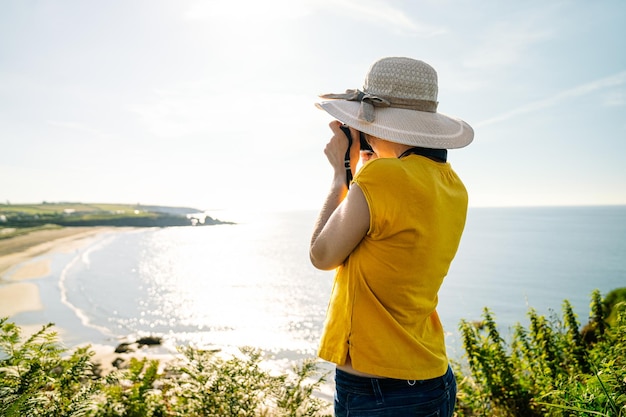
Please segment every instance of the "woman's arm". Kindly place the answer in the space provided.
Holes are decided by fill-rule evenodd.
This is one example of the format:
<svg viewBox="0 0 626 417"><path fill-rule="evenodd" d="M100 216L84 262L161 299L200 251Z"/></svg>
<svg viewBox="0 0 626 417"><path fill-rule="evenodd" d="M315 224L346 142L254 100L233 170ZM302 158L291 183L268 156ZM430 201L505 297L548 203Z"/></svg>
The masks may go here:
<svg viewBox="0 0 626 417"><path fill-rule="evenodd" d="M328 214L336 198L332 191L318 219L310 246L310 258L312 263L316 268L324 270L334 269L343 263L349 255L365 236L368 232L370 219L368 204L363 193L357 185L353 185L345 198L336 208L325 221L324 219Z"/></svg>
<svg viewBox="0 0 626 417"><path fill-rule="evenodd" d="M340 122L332 122L330 126L334 134L325 149L325 153L334 169L334 174L332 184L316 223L310 246L310 258L313 265L318 269L329 270L341 265L366 234L369 228L369 208L363 192L357 185L353 185L349 192L345 183L345 171L343 159L347 148L347 144L345 136L339 127ZM359 141L353 141L351 153L352 166L355 166L359 156ZM358 133L351 128L353 137L358 137Z"/></svg>

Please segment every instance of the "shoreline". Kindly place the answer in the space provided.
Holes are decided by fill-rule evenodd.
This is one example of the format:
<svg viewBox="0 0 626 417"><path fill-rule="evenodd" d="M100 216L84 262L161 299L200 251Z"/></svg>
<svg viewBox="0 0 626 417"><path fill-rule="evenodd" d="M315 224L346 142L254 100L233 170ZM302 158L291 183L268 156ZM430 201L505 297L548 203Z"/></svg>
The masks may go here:
<svg viewBox="0 0 626 417"><path fill-rule="evenodd" d="M42 303L38 285L33 281L49 276L51 272L51 261L54 254L70 252L85 245L87 240L103 233L126 230L130 228L123 228L103 226L93 227L68 227L59 229L34 231L27 234L0 240L0 309L0 317L11 317L20 313L43 310L44 306ZM92 360L97 366L101 374L105 375L119 368L114 363L120 359L126 362L132 358L144 358L159 359L162 367L175 357L175 355L152 352L145 349L123 353L115 352L116 345L93 344L89 342L83 342L76 346L66 346L69 352L78 347L89 345L93 355ZM22 337L26 338L40 330L46 323L20 325ZM57 332L61 343L63 330L55 327L52 329Z"/></svg>
<svg viewBox="0 0 626 417"><path fill-rule="evenodd" d="M41 301L38 286L32 281L49 276L52 255L56 253L68 253L85 244L85 240L96 236L101 233L120 230L112 227L77 227L34 231L27 234L0 240L0 297L3 301L0 305L0 317L10 317L19 313L39 310L43 308Z"/></svg>

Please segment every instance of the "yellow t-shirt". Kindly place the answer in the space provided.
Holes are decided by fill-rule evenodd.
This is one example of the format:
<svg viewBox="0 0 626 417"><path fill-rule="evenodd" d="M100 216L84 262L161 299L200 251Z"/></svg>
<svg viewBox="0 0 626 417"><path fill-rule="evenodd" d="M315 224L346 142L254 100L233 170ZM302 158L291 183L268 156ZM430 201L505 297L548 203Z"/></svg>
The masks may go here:
<svg viewBox="0 0 626 417"><path fill-rule="evenodd" d="M411 155L401 159L389 158L376 159L365 164L353 180L363 192L368 203L371 221L368 233L343 264L337 269L318 354L323 359L343 366L349 351L353 368L359 371L391 378L420 380L438 377L446 372L448 365L443 330L436 308L438 301L438 291L456 253L465 224L468 198L466 188L448 163L439 163L418 155Z"/></svg>

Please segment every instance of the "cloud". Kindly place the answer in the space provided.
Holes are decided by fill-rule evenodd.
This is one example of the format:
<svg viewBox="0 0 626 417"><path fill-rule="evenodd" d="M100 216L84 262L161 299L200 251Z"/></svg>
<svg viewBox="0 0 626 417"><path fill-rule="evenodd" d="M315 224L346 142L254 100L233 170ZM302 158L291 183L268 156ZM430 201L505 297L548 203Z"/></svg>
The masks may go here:
<svg viewBox="0 0 626 417"><path fill-rule="evenodd" d="M272 23L300 18L317 13L341 15L347 19L364 22L389 29L395 32L406 33L423 37L431 37L448 32L443 26L436 26L417 21L409 16L406 12L383 1L374 0L270 0L263 2L256 0L234 0L230 1L214 0L206 0L193 3L183 14L183 18L189 20L209 20L221 25L228 25L232 22L244 22L251 25Z"/></svg>
<svg viewBox="0 0 626 417"><path fill-rule="evenodd" d="M306 15L311 12L310 2L306 1L302 2L286 0L272 0L263 2L255 0L204 0L193 3L183 14L183 18L190 20L213 20L224 23L235 21L245 21L250 23L285 20L301 17Z"/></svg>
<svg viewBox="0 0 626 417"><path fill-rule="evenodd" d="M350 0L332 1L328 0L323 2L318 1L317 4L325 7L327 12L338 12L345 13L354 19L366 21L369 23L384 27L389 28L393 31L411 34L423 37L432 37L446 33L448 31L442 26L436 26L419 22L411 17L404 11L391 5L387 2L376 0Z"/></svg>
<svg viewBox="0 0 626 417"><path fill-rule="evenodd" d="M107 133L78 122L62 121L57 121L51 120L46 123L52 126L75 131L87 134L92 137L99 139L108 140L115 138L115 135Z"/></svg>
<svg viewBox="0 0 626 417"><path fill-rule="evenodd" d="M493 11L474 9L465 13L473 15L475 21L469 26L459 26L452 35L461 65L448 68L442 67L442 73L447 73L445 85L447 89L460 92L479 91L487 88L510 73L515 72L526 66L530 66L546 46L561 35L557 20L562 6L556 3L528 9L524 6L520 7L511 7L509 13L501 13L494 20ZM444 63L450 60L446 57Z"/></svg>
<svg viewBox="0 0 626 417"><path fill-rule="evenodd" d="M476 128L488 126L504 121L508 120L520 115L531 113L547 108L555 106L566 100L590 94L597 91L626 84L626 70L619 73L565 90L550 97L521 106L517 108L494 117L475 124ZM605 101L605 105L616 105L623 104L623 95L621 95L619 103L616 98L611 101Z"/></svg>
<svg viewBox="0 0 626 417"><path fill-rule="evenodd" d="M258 143L261 135L267 144L282 145L281 141L293 141L293 135L284 132L296 132L305 127L308 122L302 121L302 115L314 111L313 97L289 93L272 93L265 91L254 92L230 91L218 91L212 86L191 83L186 85L155 90L153 95L130 107L129 111L136 116L142 128L155 138L168 139L179 139L203 137L222 141L235 140L241 143Z"/></svg>
<svg viewBox="0 0 626 417"><path fill-rule="evenodd" d="M618 107L626 105L626 91L622 90L623 91L610 91L605 95L603 103L606 107Z"/></svg>
<svg viewBox="0 0 626 417"><path fill-rule="evenodd" d="M537 6L531 5L517 6L509 8L504 5L497 17L492 14L496 11L487 12L484 16L483 24L476 25L475 33L469 38L477 44L469 49L470 53L463 62L468 69L485 69L495 72L504 70L531 58L536 49L537 45L556 38L562 38L568 29L562 25L567 21L562 17L567 13L569 5L565 2L545 2Z"/></svg>
<svg viewBox="0 0 626 417"><path fill-rule="evenodd" d="M551 37L551 33L549 29L534 27L531 22L515 22L508 21L504 22L499 22L492 26L483 34L482 44L474 49L472 55L464 61L464 66L471 69L487 69L491 71L496 71L513 66L528 56L528 51L533 44L543 41Z"/></svg>

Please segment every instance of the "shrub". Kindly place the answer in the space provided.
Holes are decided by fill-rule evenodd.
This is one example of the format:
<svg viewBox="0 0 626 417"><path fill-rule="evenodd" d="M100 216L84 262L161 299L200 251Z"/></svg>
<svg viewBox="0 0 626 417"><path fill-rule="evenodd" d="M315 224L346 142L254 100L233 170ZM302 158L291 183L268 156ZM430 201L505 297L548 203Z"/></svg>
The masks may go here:
<svg viewBox="0 0 626 417"><path fill-rule="evenodd" d="M460 324L469 372L459 383L459 415L464 416L564 416L577 415L626 416L626 303L613 303L610 310L606 308L597 289L592 295L590 324L586 326L593 338L583 338L578 321L569 302L565 300L563 304L563 320L555 316L548 319L530 308L528 313L530 324L528 329L518 324L514 328L511 342L508 346L499 335L492 314L488 309L483 310L483 323L475 324L463 320ZM606 321L607 310L615 313L615 320L611 326ZM456 363L456 368L463 373L463 365Z"/></svg>
<svg viewBox="0 0 626 417"><path fill-rule="evenodd" d="M323 383L324 377L319 375L315 361L307 361L295 367L293 375L273 375L261 368L262 352L251 348L242 348L240 356L225 359L215 352L182 347L183 360L169 362L160 373L158 360L131 359L129 367L102 377L96 375L91 361L93 354L89 347L78 348L69 355L58 345L56 333L50 330L52 323L22 342L20 328L6 319L0 319L0 415L8 417L18 416L91 417L240 416L318 416L329 404L312 394Z"/></svg>
<svg viewBox="0 0 626 417"><path fill-rule="evenodd" d="M60 358L63 351L56 343L56 333L49 330L52 325L47 325L23 342L21 341L20 328L4 319L0 319L0 352L8 356L0 361L0 415L9 417L16 416L85 416L94 410L94 404L90 401L95 387L89 383L91 377L89 360L92 354L85 348L78 349L67 358Z"/></svg>

